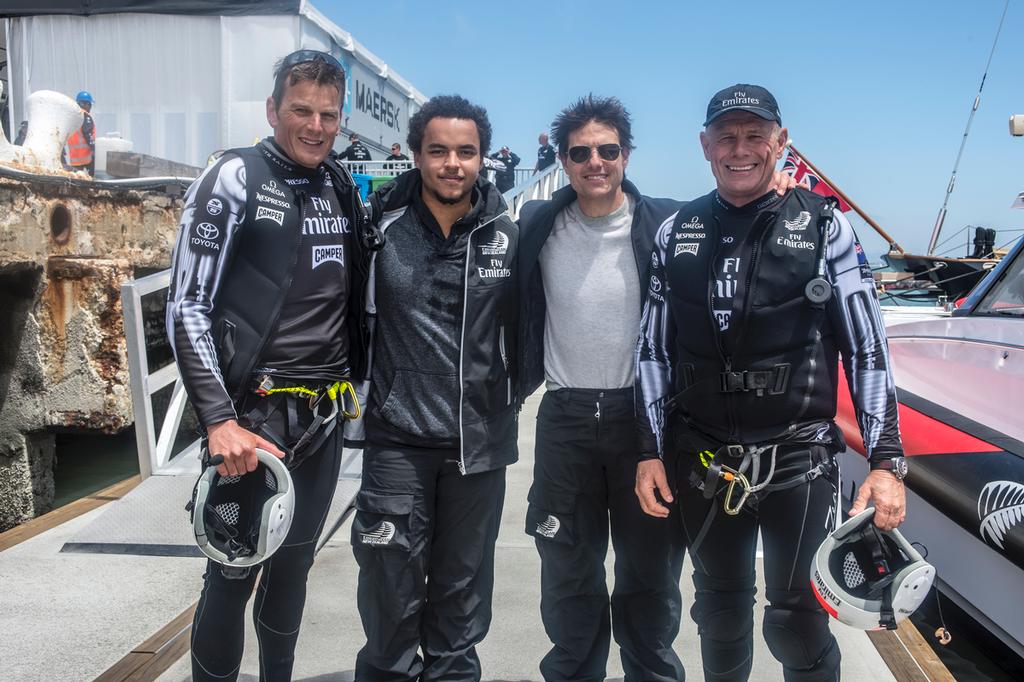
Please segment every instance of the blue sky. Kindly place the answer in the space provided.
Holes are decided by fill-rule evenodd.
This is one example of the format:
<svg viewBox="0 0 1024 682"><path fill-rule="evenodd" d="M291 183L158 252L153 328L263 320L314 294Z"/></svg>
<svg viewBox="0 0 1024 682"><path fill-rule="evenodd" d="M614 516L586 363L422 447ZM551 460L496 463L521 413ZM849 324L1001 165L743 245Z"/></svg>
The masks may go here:
<svg viewBox="0 0 1024 682"><path fill-rule="evenodd" d="M495 133L495 147L506 144L533 164L537 137L562 107L587 92L619 96L633 115L636 148L626 174L647 194L689 199L709 191L714 181L697 141L706 105L714 91L740 81L767 86L779 100L784 122L797 147L906 248L923 252L937 215L1003 8L1003 0L876 1L800 3L707 2L509 1L501 3L403 0L364 2L313 0L314 5L427 95L456 92L487 107ZM1024 138L1010 137L1007 122L1010 115L1024 111L1024 5L1011 2L959 172L943 234L948 237L970 223L1004 230L1024 228L1024 211L1008 208L1017 193L1024 190ZM868 253L884 252L884 244L863 221L854 220Z"/></svg>

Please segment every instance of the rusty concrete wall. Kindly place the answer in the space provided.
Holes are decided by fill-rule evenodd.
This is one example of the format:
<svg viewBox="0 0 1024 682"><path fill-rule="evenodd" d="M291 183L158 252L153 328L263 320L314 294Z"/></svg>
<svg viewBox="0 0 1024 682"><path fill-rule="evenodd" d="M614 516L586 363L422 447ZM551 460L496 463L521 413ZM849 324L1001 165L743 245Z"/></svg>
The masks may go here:
<svg viewBox="0 0 1024 682"><path fill-rule="evenodd" d="M113 434L133 423L119 286L143 267L147 272L168 267L181 207L180 199L162 193L96 189L4 180L0 180L0 531L48 510L53 497L54 433L63 430L86 430Z"/></svg>

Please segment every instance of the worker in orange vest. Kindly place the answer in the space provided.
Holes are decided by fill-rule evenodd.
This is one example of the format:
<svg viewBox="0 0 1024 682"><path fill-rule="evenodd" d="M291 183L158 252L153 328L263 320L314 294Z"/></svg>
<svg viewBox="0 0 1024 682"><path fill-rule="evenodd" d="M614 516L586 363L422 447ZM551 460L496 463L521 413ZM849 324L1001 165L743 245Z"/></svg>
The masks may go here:
<svg viewBox="0 0 1024 682"><path fill-rule="evenodd" d="M76 96L76 100L83 112L83 123L81 127L69 136L67 141L68 153L68 165L71 170L86 170L91 177L95 174L95 125L90 113L94 101L90 92L82 90Z"/></svg>

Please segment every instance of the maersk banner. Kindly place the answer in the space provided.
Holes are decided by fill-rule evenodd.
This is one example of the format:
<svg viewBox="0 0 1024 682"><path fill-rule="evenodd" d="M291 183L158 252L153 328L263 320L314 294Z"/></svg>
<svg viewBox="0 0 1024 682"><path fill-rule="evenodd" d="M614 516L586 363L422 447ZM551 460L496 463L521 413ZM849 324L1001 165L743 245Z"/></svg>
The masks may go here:
<svg viewBox="0 0 1024 682"><path fill-rule="evenodd" d="M409 98L385 79L379 77L356 59L349 57L343 60L349 79L347 96L344 111L344 126L386 147L393 142L401 142L404 148L409 116Z"/></svg>

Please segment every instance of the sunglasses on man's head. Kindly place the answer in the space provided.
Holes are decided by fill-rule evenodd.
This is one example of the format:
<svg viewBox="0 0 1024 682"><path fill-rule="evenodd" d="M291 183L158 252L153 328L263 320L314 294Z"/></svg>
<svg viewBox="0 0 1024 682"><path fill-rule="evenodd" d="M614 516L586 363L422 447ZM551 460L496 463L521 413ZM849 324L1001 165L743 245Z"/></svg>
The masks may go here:
<svg viewBox="0 0 1024 682"><path fill-rule="evenodd" d="M599 156L602 160L611 161L618 159L621 151L621 145L610 143L594 147L588 146L575 146L568 149L568 156L574 163L581 164L587 162L591 158L592 150L596 149Z"/></svg>
<svg viewBox="0 0 1024 682"><path fill-rule="evenodd" d="M282 67L287 70L298 64L311 61L321 61L340 70L344 70L344 68L338 59L327 53L316 50L303 49L292 53L286 56L282 61Z"/></svg>

